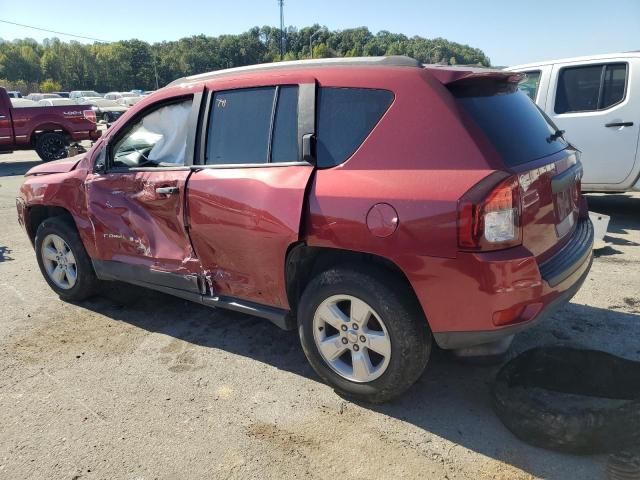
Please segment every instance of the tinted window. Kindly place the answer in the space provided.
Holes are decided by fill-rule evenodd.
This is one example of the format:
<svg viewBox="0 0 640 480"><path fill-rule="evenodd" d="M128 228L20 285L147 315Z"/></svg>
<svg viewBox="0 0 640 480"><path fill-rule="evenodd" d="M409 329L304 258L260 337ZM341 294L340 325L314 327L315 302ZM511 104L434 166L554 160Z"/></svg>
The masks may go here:
<svg viewBox="0 0 640 480"><path fill-rule="evenodd" d="M621 101L624 97L626 81L626 64L608 64L604 65L593 65L577 67L563 68L559 74L554 113L563 113L600 110L607 108Z"/></svg>
<svg viewBox="0 0 640 480"><path fill-rule="evenodd" d="M211 115L208 129L207 164L235 164L264 163L268 161L268 147L273 106L275 87L219 92L215 94L211 108Z"/></svg>
<svg viewBox="0 0 640 480"><path fill-rule="evenodd" d="M317 144L317 166L322 167L329 167L337 165L343 162L353 154L378 122L393 100L393 95L390 91L371 89L345 88L321 88L319 92L318 107Z"/></svg>
<svg viewBox="0 0 640 480"><path fill-rule="evenodd" d="M271 162L292 162L298 160L298 118L297 114L298 102L298 87L288 86L278 88L278 97L274 125L273 140L271 154Z"/></svg>
<svg viewBox="0 0 640 480"><path fill-rule="evenodd" d="M626 64L610 64L605 67L605 72L603 84L602 99L600 106L603 109L607 108L621 101L625 97L626 77Z"/></svg>
<svg viewBox="0 0 640 480"><path fill-rule="evenodd" d="M518 88L526 94L530 98L535 102L538 88L540 80L541 72L539 71L531 71L526 73L526 77L519 83Z"/></svg>
<svg viewBox="0 0 640 480"><path fill-rule="evenodd" d="M553 136L557 129L542 113L525 93L517 90L510 92L481 96L463 96L457 100L485 134L496 149L501 155L506 165L511 166L520 164L550 155L564 149L567 145L563 139Z"/></svg>

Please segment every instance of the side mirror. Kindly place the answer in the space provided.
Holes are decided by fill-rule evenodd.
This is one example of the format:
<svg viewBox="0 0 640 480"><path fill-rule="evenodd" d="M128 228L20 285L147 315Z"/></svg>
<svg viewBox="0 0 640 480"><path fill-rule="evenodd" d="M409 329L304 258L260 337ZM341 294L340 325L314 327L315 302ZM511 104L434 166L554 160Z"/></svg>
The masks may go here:
<svg viewBox="0 0 640 480"><path fill-rule="evenodd" d="M316 144L315 135L311 134L305 134L302 138L302 160L311 164L315 166L316 160Z"/></svg>
<svg viewBox="0 0 640 480"><path fill-rule="evenodd" d="M98 154L94 162L94 170L93 168L94 173L104 173L106 170L106 154L107 148L103 147L101 151Z"/></svg>

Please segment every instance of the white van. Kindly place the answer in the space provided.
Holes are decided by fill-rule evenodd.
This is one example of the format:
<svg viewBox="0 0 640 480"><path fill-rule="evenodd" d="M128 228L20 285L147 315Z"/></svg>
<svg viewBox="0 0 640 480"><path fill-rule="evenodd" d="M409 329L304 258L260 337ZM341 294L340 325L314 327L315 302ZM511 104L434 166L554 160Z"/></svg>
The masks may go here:
<svg viewBox="0 0 640 480"><path fill-rule="evenodd" d="M582 152L584 175L582 181L582 191L619 192L640 190L640 153L638 147L640 128L640 52L635 52L579 57L513 66L506 70L527 73L527 78L522 81L520 86L554 122L562 130L566 131L565 137Z"/></svg>

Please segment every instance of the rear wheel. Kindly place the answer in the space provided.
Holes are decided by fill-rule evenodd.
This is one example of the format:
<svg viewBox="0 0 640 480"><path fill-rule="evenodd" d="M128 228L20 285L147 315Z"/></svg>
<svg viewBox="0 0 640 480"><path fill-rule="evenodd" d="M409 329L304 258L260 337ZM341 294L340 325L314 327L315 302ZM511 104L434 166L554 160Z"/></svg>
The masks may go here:
<svg viewBox="0 0 640 480"><path fill-rule="evenodd" d="M80 301L96 293L98 282L93 267L76 229L60 216L44 220L38 228L35 240L35 247L38 264L43 275L48 284L62 299Z"/></svg>
<svg viewBox="0 0 640 480"><path fill-rule="evenodd" d="M430 354L432 339L425 318L412 295L386 279L384 274L375 270L360 270L332 269L320 274L308 284L300 301L298 316L300 340L309 362L321 378L341 393L364 401L383 402L398 396L411 386L423 372Z"/></svg>
<svg viewBox="0 0 640 480"><path fill-rule="evenodd" d="M67 145L66 138L61 133L48 132L50 133L44 133L38 136L35 147L37 154L44 162L61 159L67 157L67 151L66 149Z"/></svg>

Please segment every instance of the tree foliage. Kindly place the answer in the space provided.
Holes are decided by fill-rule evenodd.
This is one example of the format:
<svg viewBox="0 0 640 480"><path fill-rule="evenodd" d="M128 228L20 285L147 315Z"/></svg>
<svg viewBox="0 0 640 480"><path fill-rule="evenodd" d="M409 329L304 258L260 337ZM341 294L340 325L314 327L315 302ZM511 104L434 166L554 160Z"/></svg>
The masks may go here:
<svg viewBox="0 0 640 480"><path fill-rule="evenodd" d="M11 41L0 41L0 79L0 84L22 90L37 88L44 80L53 82L62 89L93 89L99 91L155 88L157 76L158 85L162 86L180 77L213 70L274 61L313 58L392 55L408 55L424 63L490 65L489 59L481 50L440 38L428 39L417 36L411 37L386 31L374 34L365 27L334 31L317 25L298 29L290 27L286 30L286 53L281 60L279 51L280 29L268 26L256 27L237 35L223 35L216 37L201 35L151 44L136 39L107 43L83 44L75 41L63 42L55 38L39 43L32 39L22 39Z"/></svg>

